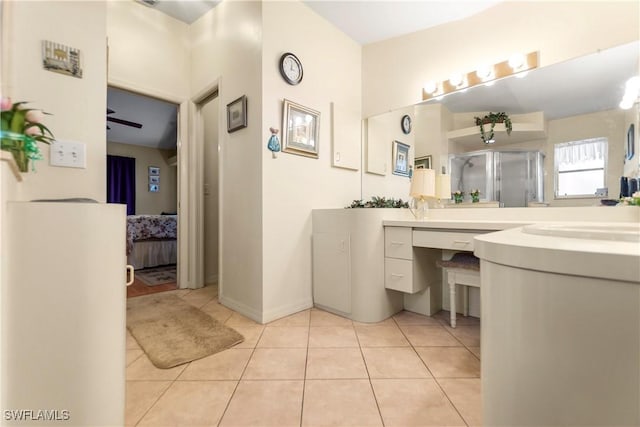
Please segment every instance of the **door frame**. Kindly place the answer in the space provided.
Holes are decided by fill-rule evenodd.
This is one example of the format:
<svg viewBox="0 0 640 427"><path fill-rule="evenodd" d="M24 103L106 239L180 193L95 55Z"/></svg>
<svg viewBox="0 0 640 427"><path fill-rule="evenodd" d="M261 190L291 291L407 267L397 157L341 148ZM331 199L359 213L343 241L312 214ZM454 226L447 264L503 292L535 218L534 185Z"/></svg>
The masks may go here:
<svg viewBox="0 0 640 427"><path fill-rule="evenodd" d="M202 157L199 153L197 143L193 143L189 130L195 128L189 118L195 116L195 103L191 100L182 98L160 91L113 79L108 79L107 86L177 104L177 159L177 179L178 183L177 194L177 209L178 213L177 224L177 283L179 288L195 289L203 286L203 254L198 245L202 244L201 234L202 226L201 208L202 204ZM195 171L190 171L195 165ZM200 175L200 182L196 179Z"/></svg>

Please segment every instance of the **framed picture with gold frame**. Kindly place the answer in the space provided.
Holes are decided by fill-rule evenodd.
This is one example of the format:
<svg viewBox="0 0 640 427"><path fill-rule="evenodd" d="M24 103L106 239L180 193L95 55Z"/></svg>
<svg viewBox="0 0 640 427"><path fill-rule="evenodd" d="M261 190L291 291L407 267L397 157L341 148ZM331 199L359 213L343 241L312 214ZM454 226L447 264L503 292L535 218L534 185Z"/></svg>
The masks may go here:
<svg viewBox="0 0 640 427"><path fill-rule="evenodd" d="M283 105L283 146L282 151L293 154L315 158L319 158L319 142L320 112L285 99Z"/></svg>
<svg viewBox="0 0 640 427"><path fill-rule="evenodd" d="M423 168L428 169L432 169L432 157L433 156L429 155L428 156L416 157L414 160L414 168L417 169Z"/></svg>

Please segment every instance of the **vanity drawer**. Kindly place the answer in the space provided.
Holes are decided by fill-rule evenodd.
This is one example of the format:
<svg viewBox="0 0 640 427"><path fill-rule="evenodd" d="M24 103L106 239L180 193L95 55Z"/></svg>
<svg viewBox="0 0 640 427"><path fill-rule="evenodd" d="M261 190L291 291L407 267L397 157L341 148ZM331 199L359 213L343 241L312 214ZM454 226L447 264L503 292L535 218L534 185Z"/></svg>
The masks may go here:
<svg viewBox="0 0 640 427"><path fill-rule="evenodd" d="M392 258L385 258L385 288L399 291L407 293L414 293L419 290L414 289L413 272L413 262L409 260L405 260Z"/></svg>
<svg viewBox="0 0 640 427"><path fill-rule="evenodd" d="M487 233L484 231L473 230L468 232L452 231L413 230L413 246L424 247L446 249L464 251L474 251L474 236Z"/></svg>
<svg viewBox="0 0 640 427"><path fill-rule="evenodd" d="M385 257L389 257L409 260L413 259L412 234L412 229L409 227L397 227L387 226L385 229Z"/></svg>

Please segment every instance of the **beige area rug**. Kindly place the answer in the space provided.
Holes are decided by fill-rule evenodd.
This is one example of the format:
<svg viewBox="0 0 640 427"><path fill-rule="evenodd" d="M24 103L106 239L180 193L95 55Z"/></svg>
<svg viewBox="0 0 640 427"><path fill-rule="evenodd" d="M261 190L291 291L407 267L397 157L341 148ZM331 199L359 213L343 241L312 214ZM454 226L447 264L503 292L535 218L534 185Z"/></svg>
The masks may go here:
<svg viewBox="0 0 640 427"><path fill-rule="evenodd" d="M155 294L127 299L127 327L133 336L145 352L150 360L156 367L166 369L214 354L230 347L243 341L244 337L236 331L222 324L202 311L189 304L175 294Z"/></svg>
<svg viewBox="0 0 640 427"><path fill-rule="evenodd" d="M167 266L143 269L135 271L135 277L137 278L145 284L149 286L154 286L163 284L176 282L176 265Z"/></svg>

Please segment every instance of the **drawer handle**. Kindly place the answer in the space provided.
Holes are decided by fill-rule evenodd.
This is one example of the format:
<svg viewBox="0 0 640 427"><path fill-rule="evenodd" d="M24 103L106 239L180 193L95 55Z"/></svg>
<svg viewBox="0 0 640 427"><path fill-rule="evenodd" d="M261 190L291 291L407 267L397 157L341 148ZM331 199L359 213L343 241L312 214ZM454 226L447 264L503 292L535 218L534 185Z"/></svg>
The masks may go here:
<svg viewBox="0 0 640 427"><path fill-rule="evenodd" d="M465 240L467 241L459 240L454 240L453 243L456 244L460 244L467 245L471 243L471 241Z"/></svg>
<svg viewBox="0 0 640 427"><path fill-rule="evenodd" d="M391 241L391 245L403 245L406 243L399 241Z"/></svg>
<svg viewBox="0 0 640 427"><path fill-rule="evenodd" d="M402 278L405 276L403 274L391 273L392 278L393 277Z"/></svg>

